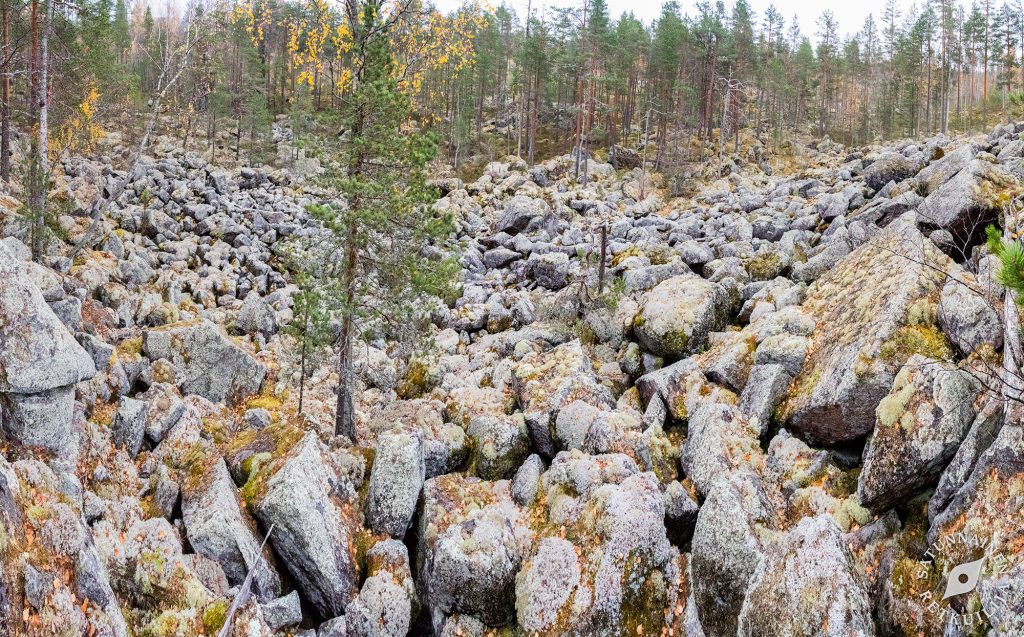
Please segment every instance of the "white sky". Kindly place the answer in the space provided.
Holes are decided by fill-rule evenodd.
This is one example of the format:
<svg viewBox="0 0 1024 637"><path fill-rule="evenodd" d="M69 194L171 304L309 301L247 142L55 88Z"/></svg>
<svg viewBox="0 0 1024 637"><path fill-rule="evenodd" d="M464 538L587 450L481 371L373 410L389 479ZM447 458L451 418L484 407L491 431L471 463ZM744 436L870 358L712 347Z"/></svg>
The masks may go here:
<svg viewBox="0 0 1024 637"><path fill-rule="evenodd" d="M867 14L872 13L878 24L886 0L747 0L756 13L759 26L768 6L773 3L785 19L788 30L794 15L798 16L802 32L815 41L816 21L824 10L831 10L837 19L841 33L848 34L859 31ZM615 17L626 11L631 11L646 23L653 21L660 13L662 2L658 0L608 0L611 15ZM533 6L582 6L583 0L533 0ZM512 6L521 19L525 14L528 0L505 0L506 5ZM458 7L462 0L433 0L439 9L446 10ZM693 13L695 0L682 0L680 4L684 12ZM899 0L900 12L905 15L912 4L912 0ZM734 0L725 0L727 10L731 8ZM491 0L491 4L497 6L502 0Z"/></svg>

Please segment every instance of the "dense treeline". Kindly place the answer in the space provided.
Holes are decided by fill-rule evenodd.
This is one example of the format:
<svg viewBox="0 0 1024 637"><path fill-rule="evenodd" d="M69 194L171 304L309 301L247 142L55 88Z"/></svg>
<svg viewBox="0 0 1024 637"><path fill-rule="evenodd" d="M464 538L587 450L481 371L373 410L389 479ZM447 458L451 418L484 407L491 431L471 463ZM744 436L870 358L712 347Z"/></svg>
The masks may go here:
<svg viewBox="0 0 1024 637"><path fill-rule="evenodd" d="M942 131L979 130L1022 102L1017 92L1024 88L1024 5L981 0L968 6L945 0L903 7L891 0L881 16L869 16L853 35L826 10L814 25L802 25L771 7L759 15L743 0L733 3L701 1L684 12L679 2L665 2L657 19L646 25L631 14L610 17L605 0L581 0L570 9L530 5L523 16L503 4L491 9L473 1L445 16L420 0L381 2L400 88L413 98L416 124L439 133L446 156L457 164L469 157L516 153L531 161L578 147L639 149L659 163L704 156L714 142L738 141L741 130L752 130L766 143L779 143L790 129L852 142ZM138 123L121 131L133 143L149 138L145 125L154 110L174 118L174 130L189 150L261 160L274 115L287 114L296 133L342 129L340 114L357 81L350 0L229 0L178 7L120 0L4 0L2 16L0 173L9 176L11 139L27 140L37 160L21 163L43 173L55 153L89 148L105 125Z"/></svg>

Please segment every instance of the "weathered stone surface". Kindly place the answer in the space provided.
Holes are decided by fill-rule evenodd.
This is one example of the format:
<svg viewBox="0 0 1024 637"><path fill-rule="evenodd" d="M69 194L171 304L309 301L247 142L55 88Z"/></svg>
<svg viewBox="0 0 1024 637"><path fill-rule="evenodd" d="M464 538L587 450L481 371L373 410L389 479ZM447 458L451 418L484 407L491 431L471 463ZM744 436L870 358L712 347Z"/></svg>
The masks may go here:
<svg viewBox="0 0 1024 637"><path fill-rule="evenodd" d="M1013 196L1012 188L1018 186L1018 180L1004 167L980 158L975 158L951 178L927 196L918 210L921 222L948 229L963 242L969 235L979 233L988 222L994 221L1005 197Z"/></svg>
<svg viewBox="0 0 1024 637"><path fill-rule="evenodd" d="M634 332L642 345L648 350L660 356L680 358L700 350L707 342L708 334L723 327L728 317L729 305L728 295L721 285L690 275L682 275L666 280L647 293L640 312L634 320Z"/></svg>
<svg viewBox="0 0 1024 637"><path fill-rule="evenodd" d="M235 344L213 322L203 321L180 323L145 331L142 350L152 359L165 358L184 372L184 378L179 378L184 392L198 394L214 402L239 403L247 397L258 392L266 375L265 366Z"/></svg>
<svg viewBox="0 0 1024 637"><path fill-rule="evenodd" d="M865 171L865 180L868 186L876 191L891 181L899 182L917 173L924 166L920 162L911 160L896 152L888 152L877 158Z"/></svg>
<svg viewBox="0 0 1024 637"><path fill-rule="evenodd" d="M574 401L582 401L599 408L611 409L615 405L609 390L597 382L591 362L578 339L560 345L550 351L531 354L519 361L512 370L511 385L527 424L532 443L537 450L551 457L556 452L551 429L560 408Z"/></svg>
<svg viewBox="0 0 1024 637"><path fill-rule="evenodd" d="M38 288L29 280L23 263L10 254L5 247L0 246L0 318L0 393L23 394L35 394L75 384L93 377L96 372L94 361L49 307Z"/></svg>
<svg viewBox="0 0 1024 637"><path fill-rule="evenodd" d="M920 355L913 355L896 376L891 392L878 404L874 433L864 453L864 465L858 481L858 494L861 504L872 509L883 510L914 495L920 490L936 481L968 432L974 417L973 402L980 388L978 383L966 372Z"/></svg>
<svg viewBox="0 0 1024 637"><path fill-rule="evenodd" d="M250 570L255 570L251 588L259 600L268 601L281 593L281 583L270 557L269 551L260 552L261 539L255 532L255 521L240 507L236 489L224 461L219 458L211 462L205 459L195 460L202 467L192 467L192 474L182 485L182 516L189 542L196 552L218 562L232 585L240 585Z"/></svg>
<svg viewBox="0 0 1024 637"><path fill-rule="evenodd" d="M422 434L418 432L389 431L378 436L374 463L371 471L367 504L367 522L373 531L401 539L410 526L425 476Z"/></svg>
<svg viewBox="0 0 1024 637"><path fill-rule="evenodd" d="M738 635L742 637L776 637L806 635L819 635L823 637L869 637L875 634L870 604L865 585L857 571L843 534L830 517L822 516L802 519L795 528L767 546L751 580L739 618Z"/></svg>
<svg viewBox="0 0 1024 637"><path fill-rule="evenodd" d="M427 481L424 486L424 504L419 526L418 564L426 604L429 608L446 614L463 613L475 615L490 626L506 625L514 616L515 577L532 541L532 532L527 525L524 513L512 501L507 482L490 483L456 474L448 474Z"/></svg>
<svg viewBox="0 0 1024 637"><path fill-rule="evenodd" d="M304 595L324 617L340 615L357 592L358 566L355 558L354 533L356 512L352 503L341 499L333 485L339 478L333 474L324 449L314 434L307 434L285 457L273 460L269 466L261 467L246 487L253 512L266 528L273 526L270 542Z"/></svg>
<svg viewBox="0 0 1024 637"><path fill-rule="evenodd" d="M988 346L997 352L1003 345L1003 323L1000 313L999 299L994 290L986 290L984 284L970 273L960 270L942 288L938 310L938 321L945 333L963 356L969 356L983 346Z"/></svg>
<svg viewBox="0 0 1024 637"><path fill-rule="evenodd" d="M874 428L874 409L890 388L898 368L915 352L939 358L948 356L950 347L935 323L935 309L943 277L941 273L952 262L916 229L915 215L907 213L870 242L857 249L810 287L803 308L816 321L810 352L781 409L783 418L790 428L815 444L831 444L859 439Z"/></svg>
<svg viewBox="0 0 1024 637"><path fill-rule="evenodd" d="M689 417L689 434L683 449L681 464L684 472L693 482L700 494L706 495L720 478L743 468L759 471L763 463L763 453L759 441L759 432L734 405L712 402L701 402Z"/></svg>
<svg viewBox="0 0 1024 637"><path fill-rule="evenodd" d="M725 476L714 484L700 510L692 542L691 570L694 594L701 626L708 637L732 637L737 634L738 620L748 588L765 553L765 547L774 540L776 525L775 508L765 491L757 475L748 471L741 471Z"/></svg>
<svg viewBox="0 0 1024 637"><path fill-rule="evenodd" d="M930 546L943 546L928 577L937 579L944 585L943 574L955 566L985 557L981 570L977 589L963 596L964 608L969 610L981 607L996 635L1018 635L1024 628L1024 575L1019 548L1024 539L1024 527L1019 522L1020 495L1024 490L1024 473L1020 470L1024 459L1024 430L1020 425L1021 412L1019 406L1011 406L1009 417L993 442L979 458L968 478L944 511L935 517L927 532Z"/></svg>

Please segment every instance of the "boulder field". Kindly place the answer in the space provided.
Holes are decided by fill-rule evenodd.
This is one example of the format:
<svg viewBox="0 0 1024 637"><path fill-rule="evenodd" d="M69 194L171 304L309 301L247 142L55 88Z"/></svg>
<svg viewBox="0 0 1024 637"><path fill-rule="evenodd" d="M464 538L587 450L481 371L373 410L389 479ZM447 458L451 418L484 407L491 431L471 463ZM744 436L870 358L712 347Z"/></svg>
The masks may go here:
<svg viewBox="0 0 1024 637"><path fill-rule="evenodd" d="M457 230L432 249L453 254L461 265L456 297L432 302L429 326L411 349L378 333L357 344L357 438L333 434L334 356L314 359L299 414L296 342L286 332L297 287L285 265L288 244L324 232L305 208L329 195L284 169L220 169L165 142L128 174L101 158L67 158L60 166L67 211L58 220L71 243L84 235L96 196L127 184L98 225L95 247L76 254L61 244L33 262L10 208L0 216L0 635L216 636L239 598L230 634L236 637L573 636L779 637L1024 635L1024 435L1020 408L1000 392L1005 292L978 229L1006 220L1024 171L1023 124L1006 124L985 135L850 149L827 140L795 146L783 169L733 156L715 178L692 184L692 198L668 198L658 175L588 160L589 183L576 183L571 156L530 166L514 158L488 164L474 182L439 177L435 211L453 215ZM984 558L973 589L942 599L954 568Z"/></svg>

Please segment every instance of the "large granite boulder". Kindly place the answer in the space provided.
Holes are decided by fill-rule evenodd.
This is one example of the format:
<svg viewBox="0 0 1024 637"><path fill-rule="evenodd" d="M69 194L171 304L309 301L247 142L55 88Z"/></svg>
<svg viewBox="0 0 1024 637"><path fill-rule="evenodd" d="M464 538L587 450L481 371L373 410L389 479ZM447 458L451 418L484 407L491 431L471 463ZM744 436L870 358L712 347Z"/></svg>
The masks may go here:
<svg viewBox="0 0 1024 637"><path fill-rule="evenodd" d="M436 617L463 613L477 616L489 626L502 626L511 622L515 612L515 578L533 538L525 512L514 503L507 481L489 482L456 474L446 474L426 481L423 490L423 506L419 524L417 562L425 604Z"/></svg>
<svg viewBox="0 0 1024 637"><path fill-rule="evenodd" d="M693 275L680 275L664 281L653 288L646 296L633 324L634 333L643 347L656 355L674 358L682 358L698 351L706 345L709 333L722 329L728 318L730 303L728 292L720 285Z"/></svg>
<svg viewBox="0 0 1024 637"><path fill-rule="evenodd" d="M965 242L972 236L980 235L986 225L996 219L1001 208L1013 195L1019 184L1018 179L1007 169L991 161L979 157L973 159L950 179L941 185L925 198L918 210L920 222L950 230L958 240Z"/></svg>
<svg viewBox="0 0 1024 637"><path fill-rule="evenodd" d="M19 444L43 448L72 459L77 452L78 435L73 431L74 407L74 385L96 375L96 367L92 358L50 308L40 291L27 274L26 265L0 244L0 417L5 434Z"/></svg>
<svg viewBox="0 0 1024 637"><path fill-rule="evenodd" d="M723 477L714 484L699 512L692 542L691 574L694 594L700 622L707 637L735 637L747 590L764 556L766 548L775 538L778 524L774 505L757 475L749 471L740 471Z"/></svg>
<svg viewBox="0 0 1024 637"><path fill-rule="evenodd" d="M182 483L182 515L189 543L196 552L218 562L233 585L240 585L250 571L255 570L252 580L252 590L259 600L268 601L281 594L280 578L274 568L268 551L260 552L261 538L254 533L255 523L240 506L236 487L223 460L218 458L212 461L202 458L193 461L199 466L192 467L189 476Z"/></svg>
<svg viewBox="0 0 1024 637"><path fill-rule="evenodd" d="M827 445L860 439L873 429L876 407L890 389L897 372L911 355L918 353L939 359L949 358L953 351L936 322L936 306L944 277L942 273L953 265L916 227L916 215L908 212L869 242L855 250L810 287L802 309L816 321L811 344L803 366L779 411L788 428L815 444Z"/></svg>
<svg viewBox="0 0 1024 637"><path fill-rule="evenodd" d="M356 558L355 530L359 527L357 505L343 497L343 490L337 485L341 480L334 470L327 451L314 433L308 433L285 455L253 469L243 492L257 518L271 531L270 540L276 553L287 568L299 589L323 617L334 617L343 613L358 591L358 564Z"/></svg>
<svg viewBox="0 0 1024 637"><path fill-rule="evenodd" d="M183 392L198 394L213 402L224 402L233 405L258 392L267 372L265 366L243 349L231 341L221 328L208 320L188 321L145 331L142 350L152 359L167 359L184 373L179 379Z"/></svg>
<svg viewBox="0 0 1024 637"><path fill-rule="evenodd" d="M871 637L875 634L869 598L862 576L858 572L842 532L829 516L802 519L796 527L768 546L752 577L739 618L738 636L743 637L793 637L807 635L826 637Z"/></svg>
<svg viewBox="0 0 1024 637"><path fill-rule="evenodd" d="M882 511L908 498L936 481L968 432L974 417L973 402L980 388L978 382L967 372L915 353L897 375L890 393L878 404L874 433L864 453L863 469L859 476L858 493L862 506Z"/></svg>

